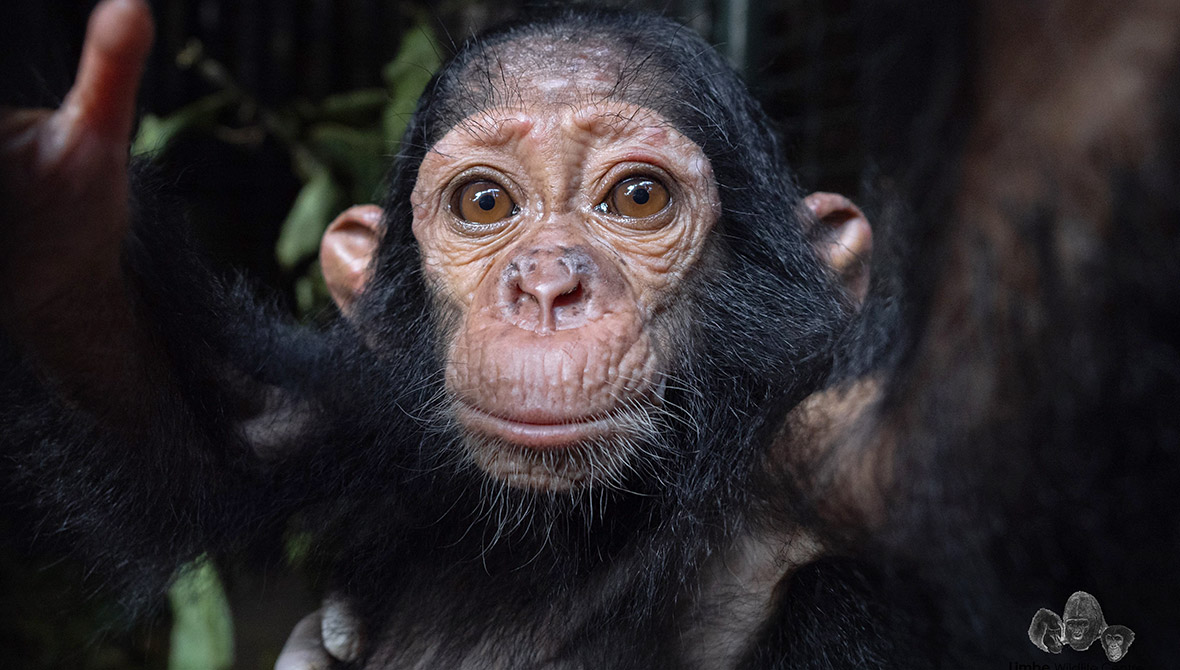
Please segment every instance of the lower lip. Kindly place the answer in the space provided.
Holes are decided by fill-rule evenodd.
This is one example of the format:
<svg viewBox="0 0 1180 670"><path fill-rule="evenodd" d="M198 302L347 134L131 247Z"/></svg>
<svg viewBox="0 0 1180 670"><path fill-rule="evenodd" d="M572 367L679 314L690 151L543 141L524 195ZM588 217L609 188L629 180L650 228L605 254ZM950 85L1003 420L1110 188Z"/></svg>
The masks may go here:
<svg viewBox="0 0 1180 670"><path fill-rule="evenodd" d="M574 446L590 439L608 434L611 430L608 421L604 419L555 424L536 424L519 422L494 416L476 408L463 405L459 413L460 421L469 429L521 446L541 451L555 450Z"/></svg>

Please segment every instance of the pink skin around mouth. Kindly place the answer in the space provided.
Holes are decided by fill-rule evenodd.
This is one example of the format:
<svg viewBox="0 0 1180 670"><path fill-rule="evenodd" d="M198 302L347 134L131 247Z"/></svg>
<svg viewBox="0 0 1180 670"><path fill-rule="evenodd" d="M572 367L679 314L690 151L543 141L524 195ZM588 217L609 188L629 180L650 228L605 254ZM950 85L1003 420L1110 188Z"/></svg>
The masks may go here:
<svg viewBox="0 0 1180 670"><path fill-rule="evenodd" d="M527 422L495 416L462 402L459 407L459 419L468 429L505 440L510 443L540 451L554 450L571 447L587 440L607 434L611 430L607 419L572 418L564 421L546 420L542 422Z"/></svg>

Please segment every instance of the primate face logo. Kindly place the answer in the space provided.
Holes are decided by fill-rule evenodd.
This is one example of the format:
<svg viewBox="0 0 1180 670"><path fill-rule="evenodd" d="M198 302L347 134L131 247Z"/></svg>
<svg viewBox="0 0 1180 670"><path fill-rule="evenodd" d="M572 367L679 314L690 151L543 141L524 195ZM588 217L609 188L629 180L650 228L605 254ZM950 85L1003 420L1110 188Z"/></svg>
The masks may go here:
<svg viewBox="0 0 1180 670"><path fill-rule="evenodd" d="M1029 637L1031 642L1043 651L1056 654L1060 653L1065 642L1062 621L1057 614L1049 610L1042 608L1035 615L1029 629Z"/></svg>
<svg viewBox="0 0 1180 670"><path fill-rule="evenodd" d="M1066 644L1076 651L1083 651L1089 648L1093 642L1100 640L1100 645L1110 662L1118 661L1125 656L1135 634L1127 627L1119 625L1107 626L1097 598L1081 590L1071 595L1065 606L1064 619L1052 611L1042 608L1035 614L1028 632L1030 641L1041 650L1050 653L1060 653Z"/></svg>
<svg viewBox="0 0 1180 670"><path fill-rule="evenodd" d="M1086 638L1089 632L1089 628L1090 622L1086 619L1075 618L1066 620L1065 625L1069 641L1080 641Z"/></svg>
<svg viewBox="0 0 1180 670"><path fill-rule="evenodd" d="M1046 626L1045 632L1042 638L1043 642L1052 653L1056 653L1060 651L1062 647L1062 629L1059 622Z"/></svg>
<svg viewBox="0 0 1180 670"><path fill-rule="evenodd" d="M1133 631L1124 626L1118 625L1114 625L1108 627L1102 634L1101 638L1103 648L1109 660L1113 662L1120 660L1127 652L1133 641L1135 636Z"/></svg>

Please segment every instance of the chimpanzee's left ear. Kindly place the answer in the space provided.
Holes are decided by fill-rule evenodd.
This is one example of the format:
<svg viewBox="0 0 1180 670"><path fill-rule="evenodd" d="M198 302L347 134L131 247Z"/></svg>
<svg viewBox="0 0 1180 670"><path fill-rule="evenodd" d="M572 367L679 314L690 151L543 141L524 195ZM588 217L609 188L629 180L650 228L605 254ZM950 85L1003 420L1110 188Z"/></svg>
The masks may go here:
<svg viewBox="0 0 1180 670"><path fill-rule="evenodd" d="M380 239L380 226L383 216L383 209L375 205L359 205L350 208L338 216L328 227L321 241L320 254L320 263L329 292L342 313L348 315L352 304L368 282L370 274L369 265Z"/></svg>
<svg viewBox="0 0 1180 670"><path fill-rule="evenodd" d="M872 231L866 216L854 203L842 195L824 192L815 192L804 198L804 203L815 215L823 229L812 235L821 258L835 271L858 302L863 301L867 293L869 283L870 261L872 246Z"/></svg>

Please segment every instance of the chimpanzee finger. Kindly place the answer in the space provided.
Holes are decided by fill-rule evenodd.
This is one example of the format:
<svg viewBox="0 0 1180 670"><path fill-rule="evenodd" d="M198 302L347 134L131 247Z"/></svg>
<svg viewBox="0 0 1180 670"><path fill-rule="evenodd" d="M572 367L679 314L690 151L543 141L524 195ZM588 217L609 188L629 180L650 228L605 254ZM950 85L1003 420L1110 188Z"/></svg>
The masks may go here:
<svg viewBox="0 0 1180 670"><path fill-rule="evenodd" d="M149 8L143 0L105 0L96 7L90 18L77 78L59 114L67 125L116 142L129 142L135 116L135 100L143 67L154 37L154 26Z"/></svg>
<svg viewBox="0 0 1180 670"><path fill-rule="evenodd" d="M275 670L326 670L332 666L332 660L322 645L320 635L320 612L317 611L305 617L298 622L280 653L275 665Z"/></svg>
<svg viewBox="0 0 1180 670"><path fill-rule="evenodd" d="M330 595L325 599L321 612L321 636L323 648L335 659L346 662L355 662L360 656L363 644L361 624L358 616L346 599L338 595Z"/></svg>

